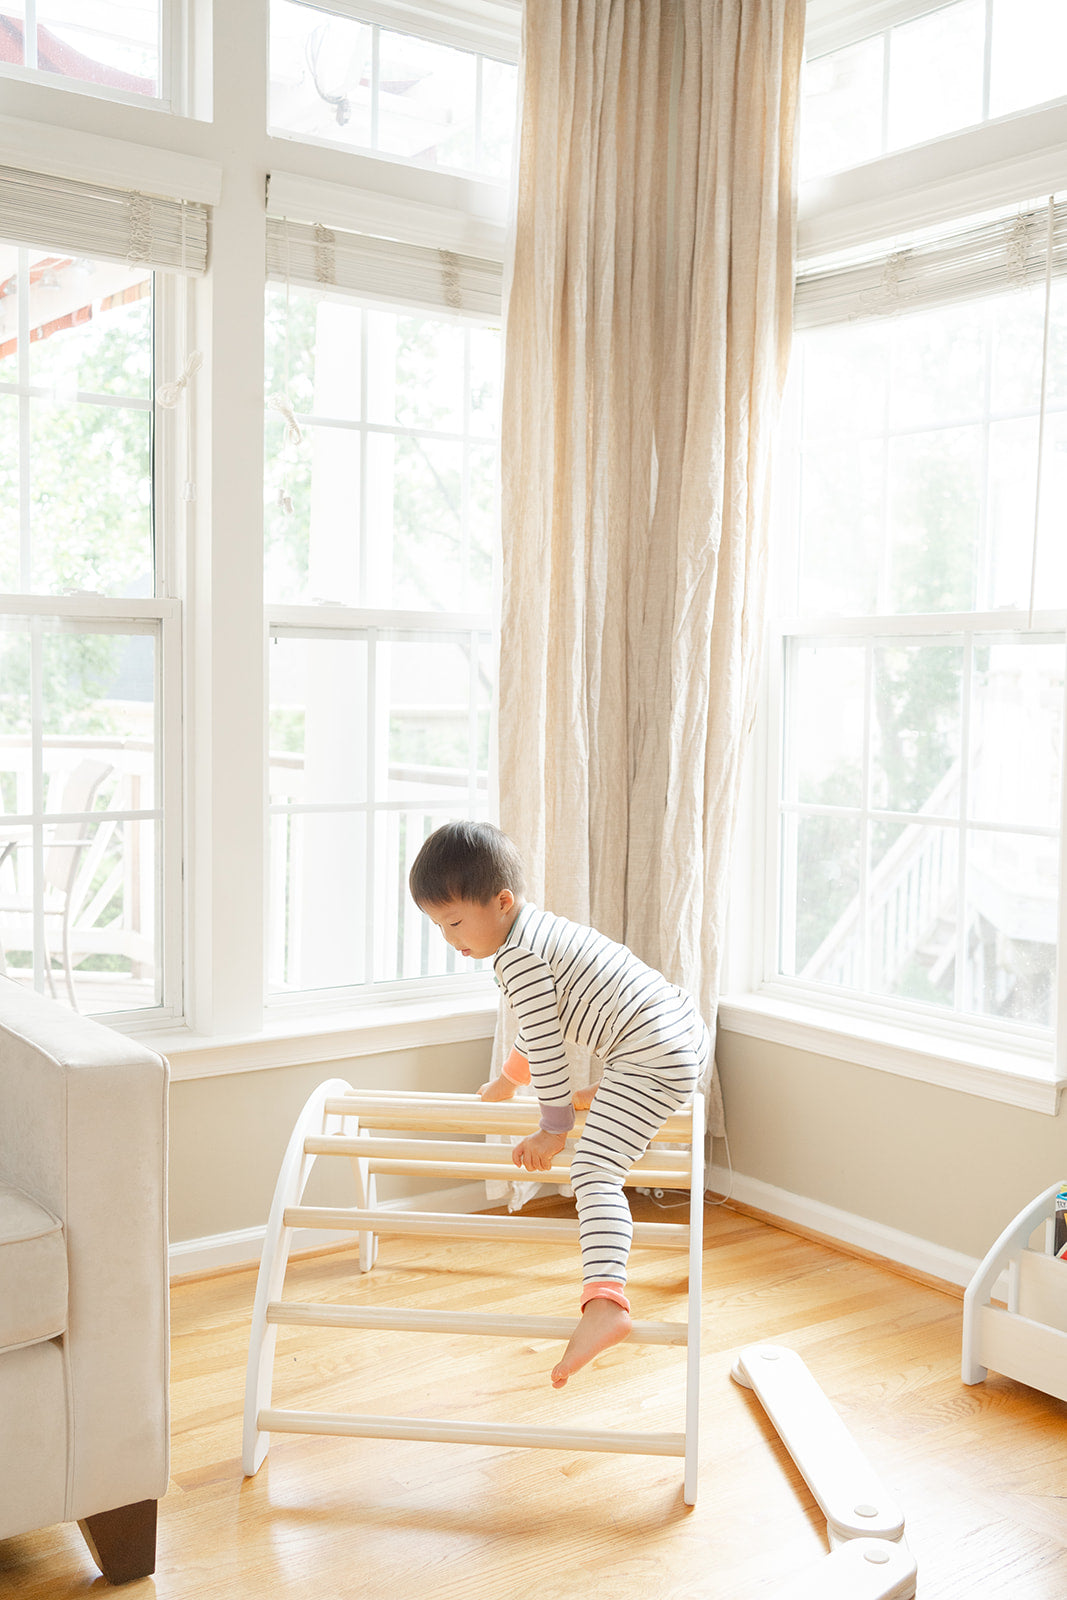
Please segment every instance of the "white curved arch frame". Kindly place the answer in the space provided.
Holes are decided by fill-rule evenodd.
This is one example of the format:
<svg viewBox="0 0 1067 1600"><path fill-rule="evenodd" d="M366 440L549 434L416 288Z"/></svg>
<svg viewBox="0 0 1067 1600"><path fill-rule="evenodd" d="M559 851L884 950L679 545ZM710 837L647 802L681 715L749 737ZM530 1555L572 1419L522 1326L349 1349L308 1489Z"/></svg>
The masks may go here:
<svg viewBox="0 0 1067 1600"><path fill-rule="evenodd" d="M692 1506L697 1494L700 1328L704 1169L704 1101L698 1093L692 1107L667 1119L646 1155L630 1169L629 1185L690 1189L689 1223L646 1222L634 1224L634 1243L688 1250L688 1313L686 1322L635 1322L630 1338L635 1342L686 1346L686 1407L683 1433L631 1432L469 1424L426 1418L306 1412L272 1408L272 1368L278 1326L324 1326L568 1339L576 1323L572 1318L419 1311L407 1308L305 1305L281 1299L294 1228L334 1228L360 1234L360 1271L371 1269L378 1234L578 1244L576 1221L390 1211L376 1208L373 1177L377 1172L478 1180L514 1177L514 1167L498 1146L472 1142L489 1133L518 1137L536 1130L540 1109L529 1099L491 1104L469 1095L358 1092L337 1078L318 1087L299 1115L282 1162L264 1243L252 1321L246 1389L243 1464L247 1476L256 1473L265 1458L273 1431L678 1456L684 1458L683 1499ZM356 1207L307 1207L301 1202L314 1161L322 1156L349 1157L356 1176ZM541 1181L569 1182L569 1147ZM380 1137L380 1130L435 1134L435 1138ZM668 1142L687 1144L682 1151L654 1148Z"/></svg>

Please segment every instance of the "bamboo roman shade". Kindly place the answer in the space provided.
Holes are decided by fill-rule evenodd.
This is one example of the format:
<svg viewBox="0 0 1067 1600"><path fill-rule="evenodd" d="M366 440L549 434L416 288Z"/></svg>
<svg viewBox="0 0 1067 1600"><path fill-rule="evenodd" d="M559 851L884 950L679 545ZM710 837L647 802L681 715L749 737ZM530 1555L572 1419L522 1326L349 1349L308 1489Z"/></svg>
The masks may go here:
<svg viewBox="0 0 1067 1600"><path fill-rule="evenodd" d="M303 287L339 289L362 298L490 317L500 315L503 267L499 261L324 226L267 217L267 268L270 279Z"/></svg>
<svg viewBox="0 0 1067 1600"><path fill-rule="evenodd" d="M798 330L916 310L1043 282L1049 245L1047 206L1043 206L940 232L934 238L844 263L799 270L794 301L794 325ZM1053 205L1051 236L1052 273L1067 273L1067 200Z"/></svg>
<svg viewBox="0 0 1067 1600"><path fill-rule="evenodd" d="M0 238L41 248L104 259L115 259L201 276L207 267L209 206L0 165Z"/></svg>

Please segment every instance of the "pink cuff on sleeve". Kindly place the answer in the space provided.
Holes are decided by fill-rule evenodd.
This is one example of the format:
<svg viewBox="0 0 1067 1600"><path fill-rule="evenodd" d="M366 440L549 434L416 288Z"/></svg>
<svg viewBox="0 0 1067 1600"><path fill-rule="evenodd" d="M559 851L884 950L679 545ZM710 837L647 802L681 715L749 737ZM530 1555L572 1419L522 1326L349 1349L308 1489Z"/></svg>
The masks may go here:
<svg viewBox="0 0 1067 1600"><path fill-rule="evenodd" d="M517 1050L513 1049L503 1065L502 1074L511 1082L518 1085L528 1084L531 1080L531 1076L528 1059Z"/></svg>

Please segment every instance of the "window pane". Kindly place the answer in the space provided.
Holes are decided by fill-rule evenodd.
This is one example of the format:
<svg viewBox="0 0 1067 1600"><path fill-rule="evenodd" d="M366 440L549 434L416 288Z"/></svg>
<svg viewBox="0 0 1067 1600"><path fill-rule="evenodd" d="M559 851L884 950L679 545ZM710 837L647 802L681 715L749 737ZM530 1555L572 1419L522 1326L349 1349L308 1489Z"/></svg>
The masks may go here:
<svg viewBox="0 0 1067 1600"><path fill-rule="evenodd" d="M867 917L870 958L869 992L928 1005L953 1006L957 941L956 910L958 899L958 835L954 830L917 824L903 826L882 824L872 839L872 867L869 880Z"/></svg>
<svg viewBox="0 0 1067 1600"><path fill-rule="evenodd" d="M21 62L45 72L133 94L157 97L160 91L160 0L37 0L36 60L28 59L23 48ZM21 20L7 24L11 32L22 41L24 5L12 6L8 0L2 11Z"/></svg>
<svg viewBox="0 0 1067 1600"><path fill-rule="evenodd" d="M1067 11L1060 0L993 0L993 19L990 116L997 117L1067 94Z"/></svg>
<svg viewBox="0 0 1067 1600"><path fill-rule="evenodd" d="M31 430L30 518L32 561L30 586L35 592L57 594L72 590L88 590L111 596L150 595L153 589L150 413L86 404L37 407Z"/></svg>
<svg viewBox="0 0 1067 1600"><path fill-rule="evenodd" d="M465 50L357 21L290 0L271 0L270 126L279 132L373 151L426 165L459 169L502 180L509 174L516 111L517 68Z"/></svg>
<svg viewBox="0 0 1067 1600"><path fill-rule="evenodd" d="M802 181L868 161L882 153L882 120L884 37L876 36L805 63L803 72L799 170Z"/></svg>
<svg viewBox="0 0 1067 1600"><path fill-rule="evenodd" d="M924 811L943 816L959 816L960 694L963 653L960 646L914 646L881 646L874 650L873 703L872 805L879 810Z"/></svg>
<svg viewBox="0 0 1067 1600"><path fill-rule="evenodd" d="M849 613L869 614L877 608L883 548L885 451L881 439L851 443L821 443L805 449L802 463L799 603L802 612L818 615Z"/></svg>
<svg viewBox="0 0 1067 1600"><path fill-rule="evenodd" d="M152 278L144 269L3 246L6 293L0 301L0 348L6 392L0 395L7 423L0 446L0 515L6 523L0 581L7 590L54 594L85 590L113 596L148 596L154 593L154 553L152 447ZM17 349L17 309L22 296L29 300L30 337L27 349Z"/></svg>
<svg viewBox="0 0 1067 1600"><path fill-rule="evenodd" d="M790 816L783 818L783 886L781 972L817 982L855 988L862 987L862 921L859 911L862 823L849 815Z"/></svg>
<svg viewBox="0 0 1067 1600"><path fill-rule="evenodd" d="M960 0L891 30L888 114L888 146L890 150L922 142L983 120L983 74L985 26L985 0Z"/></svg>
<svg viewBox="0 0 1067 1600"><path fill-rule="evenodd" d="M863 800L862 757L864 738L864 699L865 653L864 647L824 645L797 647L790 676L785 798L811 804L859 806Z"/></svg>
<svg viewBox="0 0 1067 1600"><path fill-rule="evenodd" d="M409 639L381 644L377 664L388 699L389 719L388 769L384 798L467 816L484 810L487 797L488 773L480 761L479 698L491 685L488 637L471 636L455 638Z"/></svg>
<svg viewBox="0 0 1067 1600"><path fill-rule="evenodd" d="M1060 819L1064 677L1064 643L1035 642L976 642L970 739L971 753L967 810L972 819L1017 826L1026 825L1058 830Z"/></svg>
<svg viewBox="0 0 1067 1600"><path fill-rule="evenodd" d="M475 116L477 104L477 58L472 54L383 29L379 34L378 149L429 164L473 170L475 165Z"/></svg>
<svg viewBox="0 0 1067 1600"><path fill-rule="evenodd" d="M156 1006L161 1000L161 954L156 927L161 860L156 788L156 627L134 632L111 626L7 619L0 654L0 697L3 707L0 753L5 814L20 819L0 830L0 940L10 976L33 985L38 955L42 986L86 1012L96 1013ZM116 813L153 812L140 820ZM31 712L35 701L42 707L39 719ZM41 788L33 777L39 765Z"/></svg>
<svg viewBox="0 0 1067 1600"><path fill-rule="evenodd" d="M385 423L399 422L408 426L458 432L463 426L464 352L464 331L459 325L422 316L408 316L376 311L368 313L368 338L370 345L368 404L370 421Z"/></svg>
<svg viewBox="0 0 1067 1600"><path fill-rule="evenodd" d="M436 827L456 819L454 804L442 811L398 810L380 813L376 820L377 837L375 894L378 911L375 923L374 979L381 982L482 971L485 963L461 959L411 899L408 889L409 873L422 843Z"/></svg>
<svg viewBox="0 0 1067 1600"><path fill-rule="evenodd" d="M969 1010L1048 1028L1053 1023L1056 967L1059 853L1056 840L1028 835L976 831L969 834L967 884Z"/></svg>
<svg viewBox="0 0 1067 1600"><path fill-rule="evenodd" d="M270 0L270 125L293 135L326 139L351 146L372 147L373 30L369 25L334 16L290 0Z"/></svg>
<svg viewBox="0 0 1067 1600"><path fill-rule="evenodd" d="M278 813L271 818L269 875L268 982L271 990L307 990L359 985L366 981L364 908L366 904L367 852L366 839L367 817L363 812Z"/></svg>
<svg viewBox="0 0 1067 1600"><path fill-rule="evenodd" d="M982 429L970 426L892 439L889 454L889 579L887 587L887 608L892 614L971 610L975 604L980 510L984 477Z"/></svg>
<svg viewBox="0 0 1067 1600"><path fill-rule="evenodd" d="M286 442L286 423L275 408L266 415L266 597L288 603L316 600L406 609L489 610L498 524L497 444L484 442L496 432L499 397L500 330L428 316L341 305L293 292L287 318L284 295L275 290L268 301L267 393L289 396L300 417L302 440Z"/></svg>
<svg viewBox="0 0 1067 1600"><path fill-rule="evenodd" d="M361 803L367 799L370 750L368 695L368 644L364 638L316 638L285 637L272 639L269 654L270 680L270 755L272 799L307 804Z"/></svg>

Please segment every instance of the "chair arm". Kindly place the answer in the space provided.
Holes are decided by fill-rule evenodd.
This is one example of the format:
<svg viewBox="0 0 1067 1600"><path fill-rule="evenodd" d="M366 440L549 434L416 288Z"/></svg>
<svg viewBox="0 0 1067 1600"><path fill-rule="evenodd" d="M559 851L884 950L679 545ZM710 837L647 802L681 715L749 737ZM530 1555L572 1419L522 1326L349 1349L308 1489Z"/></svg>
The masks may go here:
<svg viewBox="0 0 1067 1600"><path fill-rule="evenodd" d="M168 1067L164 1059L123 1036L7 980L0 980L0 1173L63 1220L68 1252L69 1300L65 1354L69 1381L71 1454L67 1516L72 1519L161 1495L166 1489L169 1430L166 1187Z"/></svg>

